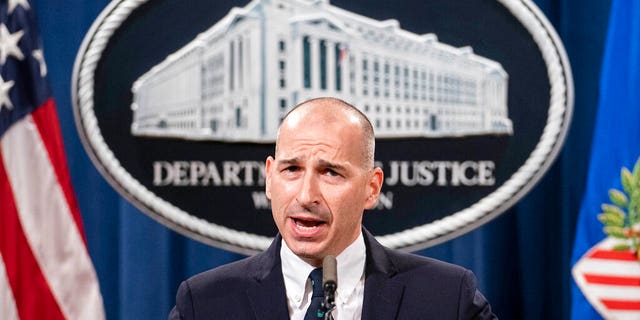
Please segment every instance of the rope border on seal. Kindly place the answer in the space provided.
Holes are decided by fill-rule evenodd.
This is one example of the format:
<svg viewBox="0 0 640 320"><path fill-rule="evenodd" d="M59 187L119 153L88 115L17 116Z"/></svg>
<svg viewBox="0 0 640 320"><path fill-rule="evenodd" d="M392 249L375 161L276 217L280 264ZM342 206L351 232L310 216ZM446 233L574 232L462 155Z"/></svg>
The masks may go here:
<svg viewBox="0 0 640 320"><path fill-rule="evenodd" d="M567 131L573 100L573 86L566 52L550 24L530 0L497 0L511 12L525 27L541 50L550 81L550 106L546 124L540 140L526 162L499 188L470 207L428 224L393 234L376 237L380 242L389 247L407 250L416 250L440 243L472 230L509 208L537 182L558 153ZM89 155L98 169L103 172L108 182L137 207L161 223L179 232L198 240L240 253L250 254L268 248L272 238L235 230L215 224L191 215L152 193L124 169L106 144L101 134L93 108L94 72L110 38L132 12L149 0L115 0L100 15L89 30L76 59L73 75L72 92L76 122L83 144L90 150Z"/></svg>

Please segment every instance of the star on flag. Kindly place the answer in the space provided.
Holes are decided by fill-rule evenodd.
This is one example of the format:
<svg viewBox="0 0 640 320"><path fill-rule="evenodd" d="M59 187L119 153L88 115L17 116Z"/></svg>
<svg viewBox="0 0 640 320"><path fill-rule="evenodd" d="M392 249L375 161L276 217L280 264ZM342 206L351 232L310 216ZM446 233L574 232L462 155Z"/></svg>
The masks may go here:
<svg viewBox="0 0 640 320"><path fill-rule="evenodd" d="M0 109L1 111L4 105L9 110L13 109L13 105L10 98L9 93L10 89L14 86L14 81L12 80L5 82L1 75L0 78Z"/></svg>
<svg viewBox="0 0 640 320"><path fill-rule="evenodd" d="M25 9L29 9L30 7L28 2L26 1L28 0L9 0L8 3L8 12L9 14L13 13L13 12L17 6L21 6Z"/></svg>
<svg viewBox="0 0 640 320"><path fill-rule="evenodd" d="M4 23L0 25L0 65L4 65L6 61L9 56L14 56L17 60L21 60L25 57L22 52L18 46L18 44L24 33L23 29L12 34L9 31Z"/></svg>
<svg viewBox="0 0 640 320"><path fill-rule="evenodd" d="M39 63L40 71L40 76L44 78L47 74L47 67L44 58L43 50L41 49L34 49L32 53L33 58Z"/></svg>

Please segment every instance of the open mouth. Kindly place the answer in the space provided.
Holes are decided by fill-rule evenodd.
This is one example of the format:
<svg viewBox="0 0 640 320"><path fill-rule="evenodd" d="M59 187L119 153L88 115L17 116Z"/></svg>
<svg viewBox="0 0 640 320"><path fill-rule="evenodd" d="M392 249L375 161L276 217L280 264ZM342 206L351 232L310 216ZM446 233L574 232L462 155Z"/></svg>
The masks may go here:
<svg viewBox="0 0 640 320"><path fill-rule="evenodd" d="M320 226L321 225L325 224L325 222L317 220L303 219L297 218L293 218L293 220L297 228L304 230L312 230Z"/></svg>

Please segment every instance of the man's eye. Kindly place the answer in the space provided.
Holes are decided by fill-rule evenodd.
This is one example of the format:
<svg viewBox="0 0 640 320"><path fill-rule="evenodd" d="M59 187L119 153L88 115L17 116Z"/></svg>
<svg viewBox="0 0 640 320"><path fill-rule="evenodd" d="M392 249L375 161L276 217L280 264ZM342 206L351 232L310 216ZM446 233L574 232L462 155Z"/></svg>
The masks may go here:
<svg viewBox="0 0 640 320"><path fill-rule="evenodd" d="M286 167L283 171L288 172L295 172L299 170L299 167L297 166L290 166Z"/></svg>
<svg viewBox="0 0 640 320"><path fill-rule="evenodd" d="M325 175L326 174L330 176L340 176L338 175L340 174L335 171L331 169L326 169L325 171Z"/></svg>

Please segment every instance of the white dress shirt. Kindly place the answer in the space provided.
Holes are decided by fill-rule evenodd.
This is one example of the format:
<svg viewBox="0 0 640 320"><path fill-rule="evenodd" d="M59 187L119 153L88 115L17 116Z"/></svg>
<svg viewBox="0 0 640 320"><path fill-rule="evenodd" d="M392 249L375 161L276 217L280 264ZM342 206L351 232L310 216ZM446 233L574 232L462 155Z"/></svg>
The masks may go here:
<svg viewBox="0 0 640 320"><path fill-rule="evenodd" d="M337 287L335 299L336 307L332 313L335 320L356 320L361 319L364 290L364 271L366 256L366 250L362 233L361 232L357 239L337 256ZM292 252L283 239L280 252L282 264L282 269L287 298L290 320L303 320L311 300L312 288L308 276L315 267L308 264Z"/></svg>

